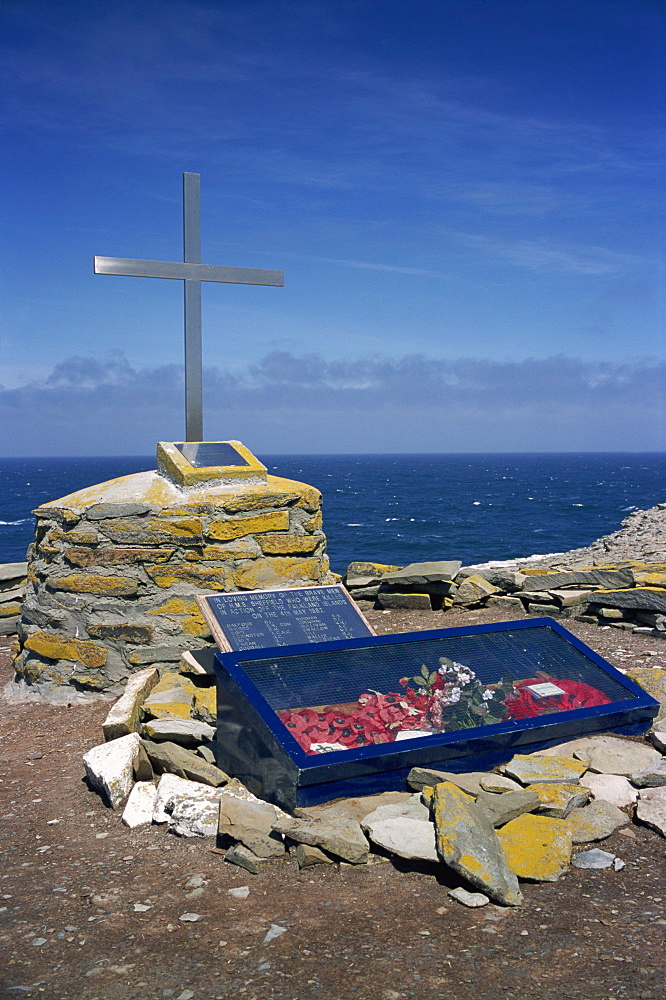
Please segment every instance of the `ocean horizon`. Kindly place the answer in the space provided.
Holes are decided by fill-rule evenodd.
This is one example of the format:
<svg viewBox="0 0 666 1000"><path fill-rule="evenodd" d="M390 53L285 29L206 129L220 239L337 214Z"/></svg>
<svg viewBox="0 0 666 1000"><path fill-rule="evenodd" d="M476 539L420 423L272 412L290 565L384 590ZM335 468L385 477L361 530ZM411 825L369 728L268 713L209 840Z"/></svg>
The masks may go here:
<svg viewBox="0 0 666 1000"><path fill-rule="evenodd" d="M460 559L466 564L562 551L583 546L619 528L622 519L636 509L646 509L666 500L666 452L574 453L440 453L348 455L257 455L271 474L308 483L323 492L324 523L332 569L341 573L353 560L368 560L398 565L433 559ZM34 507L103 481L155 468L154 456L7 457L0 460L0 563L23 560L34 530Z"/></svg>

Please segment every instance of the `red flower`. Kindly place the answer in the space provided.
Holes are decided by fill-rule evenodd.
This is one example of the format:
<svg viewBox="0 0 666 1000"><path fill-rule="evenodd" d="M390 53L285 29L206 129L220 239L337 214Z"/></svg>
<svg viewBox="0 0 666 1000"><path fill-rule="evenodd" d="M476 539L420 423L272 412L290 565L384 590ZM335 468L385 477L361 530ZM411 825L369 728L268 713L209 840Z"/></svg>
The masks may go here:
<svg viewBox="0 0 666 1000"><path fill-rule="evenodd" d="M564 711L612 703L610 698L600 691L585 683L561 679L549 678L550 682L561 688L564 694L539 697L529 690L529 686L544 683L544 678L532 678L515 682L514 686L519 692L517 697L507 699L505 703L510 718L520 719L533 717L556 711Z"/></svg>

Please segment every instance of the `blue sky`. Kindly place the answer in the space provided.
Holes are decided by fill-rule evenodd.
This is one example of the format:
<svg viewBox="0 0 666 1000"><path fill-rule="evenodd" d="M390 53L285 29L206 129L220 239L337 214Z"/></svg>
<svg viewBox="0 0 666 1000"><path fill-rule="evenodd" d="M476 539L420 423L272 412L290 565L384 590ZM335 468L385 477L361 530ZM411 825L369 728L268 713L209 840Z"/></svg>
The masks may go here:
<svg viewBox="0 0 666 1000"><path fill-rule="evenodd" d="M182 284L177 282L92 275L93 255L182 260L181 179L183 170L201 173L203 262L285 270L283 289L207 284L202 287L206 438L241 438L255 453L640 450L664 449L664 67L666 63L666 4L658 0L116 0L4 0L0 5L3 205L2 212L3 314L0 336L0 413L6 455L151 453L157 439L176 440L183 435Z"/></svg>

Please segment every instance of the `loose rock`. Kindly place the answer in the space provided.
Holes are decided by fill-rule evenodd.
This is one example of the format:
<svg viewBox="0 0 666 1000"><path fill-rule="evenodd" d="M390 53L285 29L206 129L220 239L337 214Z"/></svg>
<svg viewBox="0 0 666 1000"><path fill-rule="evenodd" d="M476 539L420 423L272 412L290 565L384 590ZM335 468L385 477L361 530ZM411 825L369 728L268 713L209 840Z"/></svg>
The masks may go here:
<svg viewBox="0 0 666 1000"><path fill-rule="evenodd" d="M658 751L647 746L609 736L596 736L576 741L575 757L588 762L591 771L606 774L615 774L627 776L647 768L661 759L661 755Z"/></svg>
<svg viewBox="0 0 666 1000"><path fill-rule="evenodd" d="M556 881L567 869L571 854L572 840L570 828L565 820L530 814L525 814L510 822L498 832L498 838L511 871L521 878L537 881Z"/></svg>
<svg viewBox="0 0 666 1000"><path fill-rule="evenodd" d="M470 892L461 887L449 890L448 895L469 908L476 908L486 906L490 901L489 897L482 893Z"/></svg>
<svg viewBox="0 0 666 1000"><path fill-rule="evenodd" d="M619 775L610 775L588 772L581 780L581 785L589 788L594 799L606 800L618 808L628 807L634 804L638 797L637 789L632 786L627 778Z"/></svg>
<svg viewBox="0 0 666 1000"><path fill-rule="evenodd" d="M614 805L603 800L596 800L581 808L572 810L567 819L571 829L573 843L584 843L604 839L629 822L629 817Z"/></svg>
<svg viewBox="0 0 666 1000"><path fill-rule="evenodd" d="M118 808L127 797L134 783L134 763L140 743L140 736L136 733L130 733L120 738L93 748L85 754L83 760L87 776L92 786L100 791L112 808Z"/></svg>
<svg viewBox="0 0 666 1000"><path fill-rule="evenodd" d="M612 868L617 856L599 849L592 849L572 857L572 866L583 869L599 870Z"/></svg>
<svg viewBox="0 0 666 1000"><path fill-rule="evenodd" d="M566 783L577 782L587 769L587 763L583 763L568 757L533 755L516 755L503 769L506 774L518 780L524 785L528 785L536 783Z"/></svg>
<svg viewBox="0 0 666 1000"><path fill-rule="evenodd" d="M481 810L458 788L450 782L443 782L435 787L433 799L433 810L438 854L454 871L489 895L490 898L506 905L519 905L522 898L516 877L509 869L493 827Z"/></svg>

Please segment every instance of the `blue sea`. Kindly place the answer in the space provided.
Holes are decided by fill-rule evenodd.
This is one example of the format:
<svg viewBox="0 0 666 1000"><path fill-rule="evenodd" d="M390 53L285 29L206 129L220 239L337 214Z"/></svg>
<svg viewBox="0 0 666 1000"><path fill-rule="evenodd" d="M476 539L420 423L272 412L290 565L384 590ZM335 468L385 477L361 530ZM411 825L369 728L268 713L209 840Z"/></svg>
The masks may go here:
<svg viewBox="0 0 666 1000"><path fill-rule="evenodd" d="M259 456L272 474L307 482L320 489L324 498L324 523L332 569L341 573L352 560L370 560L400 565L431 559L461 559L465 564L567 550L585 545L617 529L628 513L666 501L666 453L580 454L464 454ZM42 503L109 479L154 468L154 457L137 457L0 459L0 563L23 560L35 525L30 511Z"/></svg>

